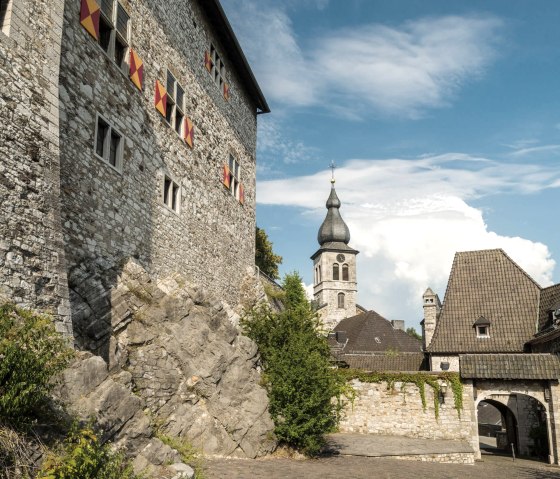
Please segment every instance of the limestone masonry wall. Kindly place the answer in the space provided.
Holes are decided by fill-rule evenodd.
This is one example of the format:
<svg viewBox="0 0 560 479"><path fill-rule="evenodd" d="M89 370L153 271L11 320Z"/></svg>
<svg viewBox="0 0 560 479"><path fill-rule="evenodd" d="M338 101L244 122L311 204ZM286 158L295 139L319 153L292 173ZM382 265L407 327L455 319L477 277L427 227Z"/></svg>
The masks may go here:
<svg viewBox="0 0 560 479"><path fill-rule="evenodd" d="M71 330L66 273L60 218L60 187L58 89L60 51L64 0L14 0L12 4L8 27L0 34L0 300L10 300L22 306L48 312L55 315L57 330L70 334Z"/></svg>
<svg viewBox="0 0 560 479"><path fill-rule="evenodd" d="M234 69L196 2L174 0L163 3L151 1L121 2L130 16L131 44L144 63L144 89L140 92L129 79L79 23L79 2L68 2L65 11L60 93L62 103L61 114L63 218L66 252L70 270L84 263L95 262L109 268L135 256L151 273L161 277L177 271L233 304L239 301L239 286L247 267L254 265L256 119L254 106L237 80ZM195 126L194 149L189 147L153 106L156 79L165 85L168 68L184 89L186 101L185 112ZM121 172L94 155L96 118L99 113L125 137ZM227 102L204 66L204 55L212 43L220 52L227 69L226 79L230 84L231 97ZM239 161L245 193L244 205L234 197L222 183L223 167L231 154ZM164 175L169 177L180 186L178 212L163 204Z"/></svg>
<svg viewBox="0 0 560 479"><path fill-rule="evenodd" d="M393 389L388 388L388 383L363 383L354 379L351 384L358 394L353 404L348 404L345 410L345 416L340 425L340 432L367 433L372 434L404 436L418 438L459 440L465 441L478 449L478 438L473 438L473 430L471 418L472 402L472 387L463 387L463 409L460 416L454 406L453 394L451 390L446 391L445 402L440 405L439 418L435 417L432 387L425 386L427 407L424 412L418 387L412 384L396 382Z"/></svg>

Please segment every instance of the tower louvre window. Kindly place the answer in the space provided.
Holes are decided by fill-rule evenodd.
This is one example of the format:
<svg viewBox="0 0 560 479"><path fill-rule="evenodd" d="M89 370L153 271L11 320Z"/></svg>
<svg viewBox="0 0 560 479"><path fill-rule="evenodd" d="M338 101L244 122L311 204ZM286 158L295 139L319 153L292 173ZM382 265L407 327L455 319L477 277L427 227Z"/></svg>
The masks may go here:
<svg viewBox="0 0 560 479"><path fill-rule="evenodd" d="M333 266L333 280L339 280L339 275L340 277L339 270L339 265L338 263L334 263Z"/></svg>
<svg viewBox="0 0 560 479"><path fill-rule="evenodd" d="M348 264L343 264L342 269L342 280L344 281L348 281L349 279L349 271Z"/></svg>

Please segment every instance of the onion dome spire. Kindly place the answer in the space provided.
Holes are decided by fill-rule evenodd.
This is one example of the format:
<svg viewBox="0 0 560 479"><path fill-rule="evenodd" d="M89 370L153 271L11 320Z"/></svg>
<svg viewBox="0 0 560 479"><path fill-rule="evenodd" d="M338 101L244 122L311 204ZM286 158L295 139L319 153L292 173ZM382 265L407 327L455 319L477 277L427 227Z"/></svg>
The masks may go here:
<svg viewBox="0 0 560 479"><path fill-rule="evenodd" d="M320 245L331 242L340 242L346 244L348 244L350 240L350 232L348 227L341 217L339 210L341 203L336 193L334 185L335 183L334 174L335 164L331 163L332 174L331 183L331 191L326 203L327 213L326 217L319 230L317 238Z"/></svg>

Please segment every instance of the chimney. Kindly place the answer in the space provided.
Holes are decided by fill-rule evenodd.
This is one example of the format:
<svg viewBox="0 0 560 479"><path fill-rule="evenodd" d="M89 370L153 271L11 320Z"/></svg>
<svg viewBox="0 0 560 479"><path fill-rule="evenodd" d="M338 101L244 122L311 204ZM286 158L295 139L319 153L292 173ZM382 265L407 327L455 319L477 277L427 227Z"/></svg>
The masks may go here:
<svg viewBox="0 0 560 479"><path fill-rule="evenodd" d="M391 323L393 327L393 329L405 331L405 321L403 320L391 320Z"/></svg>
<svg viewBox="0 0 560 479"><path fill-rule="evenodd" d="M424 351L430 345L437 323L441 309L441 304L438 295L433 292L429 287L423 295L424 320L422 322L422 329L423 345Z"/></svg>

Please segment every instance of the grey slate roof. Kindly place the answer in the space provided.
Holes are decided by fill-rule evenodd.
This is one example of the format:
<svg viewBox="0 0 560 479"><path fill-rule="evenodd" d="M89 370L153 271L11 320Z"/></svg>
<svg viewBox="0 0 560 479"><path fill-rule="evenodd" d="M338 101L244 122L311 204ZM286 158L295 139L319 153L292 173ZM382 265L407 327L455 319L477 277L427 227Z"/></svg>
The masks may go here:
<svg viewBox="0 0 560 479"><path fill-rule="evenodd" d="M432 341L428 348L430 353L492 353L523 352L525 343L531 339L536 332L539 307L540 286L529 276L501 249L456 253L451 271L441 312ZM489 338L477 338L476 329L473 325L482 316L490 321Z"/></svg>
<svg viewBox="0 0 560 479"><path fill-rule="evenodd" d="M560 378L560 359L556 355L546 354L467 354L459 356L460 364L460 373L462 378L469 379L533 379L537 380L546 379L556 379Z"/></svg>
<svg viewBox="0 0 560 479"><path fill-rule="evenodd" d="M339 356L338 360L347 364L349 368L362 369L368 371L391 371L408 372L424 370L428 369L427 364L423 353L400 353L396 354L371 354L367 355L347 354Z"/></svg>
<svg viewBox="0 0 560 479"><path fill-rule="evenodd" d="M340 214L339 210L341 203L337 195L334 187L334 183L332 183L330 195L326 203L327 214L319 230L317 239L320 245L331 242L339 242L347 245L350 240L350 232L348 227L343 220Z"/></svg>
<svg viewBox="0 0 560 479"><path fill-rule="evenodd" d="M560 284L558 284L542 289L540 298L539 311L539 330L543 330L551 326L550 311L560 308Z"/></svg>
<svg viewBox="0 0 560 479"><path fill-rule="evenodd" d="M358 352L364 353L392 351L397 352L413 352L420 353L422 348L421 342L407 334L405 331L394 329L390 322L374 311L369 311L342 320L334 327L334 332L345 332L347 337L347 342L342 348L342 353L349 354Z"/></svg>

